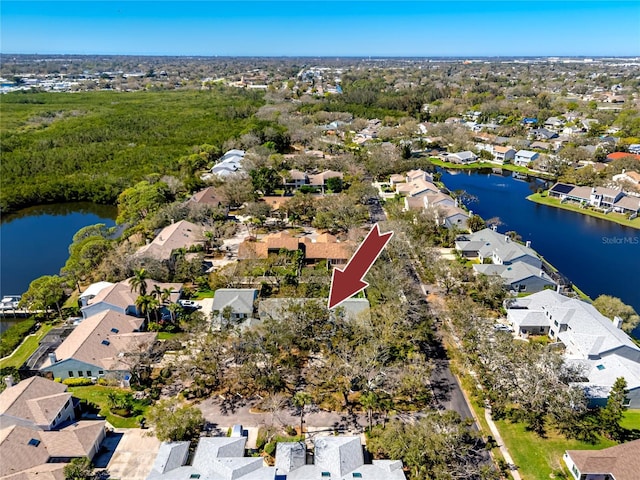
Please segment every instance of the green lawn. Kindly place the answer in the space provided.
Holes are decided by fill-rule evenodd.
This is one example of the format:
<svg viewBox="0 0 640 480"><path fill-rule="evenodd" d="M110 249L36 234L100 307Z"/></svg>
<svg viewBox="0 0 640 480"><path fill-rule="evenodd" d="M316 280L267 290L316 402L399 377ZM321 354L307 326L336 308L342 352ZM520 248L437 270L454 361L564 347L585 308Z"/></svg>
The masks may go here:
<svg viewBox="0 0 640 480"><path fill-rule="evenodd" d="M551 178L551 176L543 173L531 170L526 167L509 164L500 165L485 161L481 161L468 164L459 164L448 162L432 157L428 160L434 165L445 168L458 169L470 169L493 168L498 168L505 170L521 173L541 178Z"/></svg>
<svg viewBox="0 0 640 480"><path fill-rule="evenodd" d="M626 226L638 229L640 229L640 216L630 221L626 215L613 213L606 214L586 208L582 208L576 204L570 203L562 203L559 199L548 197L546 193L541 194L537 193L527 197L527 199L536 203L572 211L586 215L610 221Z"/></svg>
<svg viewBox="0 0 640 480"><path fill-rule="evenodd" d="M42 324L39 330L35 333L27 337L14 351L12 355L0 361L0 368L10 367L14 367L18 368L34 353L38 346L39 342L53 326L49 324Z"/></svg>
<svg viewBox="0 0 640 480"><path fill-rule="evenodd" d="M168 340L174 338L179 333L163 332L158 332L157 339L160 340Z"/></svg>
<svg viewBox="0 0 640 480"><path fill-rule="evenodd" d="M640 430L640 409L631 409L633 410L628 410L624 413L624 417L621 423L621 427L631 430Z"/></svg>
<svg viewBox="0 0 640 480"><path fill-rule="evenodd" d="M110 424L117 428L138 428L139 425L136 419L136 415L145 415L149 407L141 404L140 402L136 402L136 406L139 412L129 417L121 417L113 414L109 411L107 397L110 392L128 392L128 390L115 387L101 386L97 384L92 386L69 387L69 391L77 398L86 400L90 403L95 404L99 409L99 415L105 417Z"/></svg>
<svg viewBox="0 0 640 480"><path fill-rule="evenodd" d="M590 450L600 449L615 445L615 442L602 438L595 445L576 440L568 440L563 436L550 432L547 438L542 438L532 432L526 431L524 424L515 424L504 420L500 420L495 422L508 449L519 469L523 480L538 480L549 479L551 473L564 468L562 457L565 450L585 449Z"/></svg>

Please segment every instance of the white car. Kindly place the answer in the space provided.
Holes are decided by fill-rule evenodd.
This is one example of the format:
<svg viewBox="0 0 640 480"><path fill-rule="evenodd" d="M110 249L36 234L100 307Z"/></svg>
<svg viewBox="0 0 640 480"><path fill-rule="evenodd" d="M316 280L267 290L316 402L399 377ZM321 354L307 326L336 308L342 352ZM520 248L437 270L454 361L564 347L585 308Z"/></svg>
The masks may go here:
<svg viewBox="0 0 640 480"><path fill-rule="evenodd" d="M184 299L179 299L178 302L183 308L186 308L199 309L203 307L195 302L196 301Z"/></svg>
<svg viewBox="0 0 640 480"><path fill-rule="evenodd" d="M498 323L494 325L494 330L498 331L511 332L514 330L509 326L504 324L502 324Z"/></svg>

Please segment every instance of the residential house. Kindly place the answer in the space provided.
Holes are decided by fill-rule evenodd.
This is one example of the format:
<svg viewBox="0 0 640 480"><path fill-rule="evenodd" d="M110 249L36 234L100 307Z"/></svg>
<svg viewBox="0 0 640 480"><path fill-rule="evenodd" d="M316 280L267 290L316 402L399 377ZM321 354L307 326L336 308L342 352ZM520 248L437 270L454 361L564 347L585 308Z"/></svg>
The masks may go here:
<svg viewBox="0 0 640 480"><path fill-rule="evenodd" d="M292 169L284 175L283 180L283 184L285 187L289 187L297 189L309 183L308 177L306 173L296 169Z"/></svg>
<svg viewBox="0 0 640 480"><path fill-rule="evenodd" d="M405 175L405 182L410 183L419 180L424 180L428 182L433 182L433 175L421 169L416 169L408 171Z"/></svg>
<svg viewBox="0 0 640 480"><path fill-rule="evenodd" d="M258 294L258 290L254 289L233 288L217 289L214 295L212 310L215 319L220 322L225 321L229 321L237 323L241 322L254 316L255 304Z"/></svg>
<svg viewBox="0 0 640 480"><path fill-rule="evenodd" d="M162 261L169 262L173 260L174 251L181 249L187 250L197 248L202 249L204 242L204 236L202 227L185 220L181 220L170 225L162 229L154 239L150 243L139 248L135 255L142 258L151 258Z"/></svg>
<svg viewBox="0 0 640 480"><path fill-rule="evenodd" d="M24 380L14 385L13 378L9 376L5 380L8 386L0 395L0 429L12 425L17 425L44 430L53 430L74 420L76 416L74 409L75 405L71 393L67 391L68 387L39 376L35 376Z"/></svg>
<svg viewBox="0 0 640 480"><path fill-rule="evenodd" d="M556 129L562 127L565 123L566 122L562 119L557 117L549 117L544 123L544 127L554 128Z"/></svg>
<svg viewBox="0 0 640 480"><path fill-rule="evenodd" d="M575 480L637 480L640 472L640 440L633 440L619 445L599 450L567 450L563 456L563 460Z"/></svg>
<svg viewBox="0 0 640 480"><path fill-rule="evenodd" d="M466 164L475 162L477 159L477 155L470 151L463 151L461 152L453 153L446 155L446 160L453 163Z"/></svg>
<svg viewBox="0 0 640 480"><path fill-rule="evenodd" d="M29 478L64 479L63 469L70 459L84 457L92 459L98 451L105 436L105 420L76 421L76 408L78 401L67 390L67 386L35 375L14 385L11 377L7 377L7 387L0 395L0 478L18 480Z"/></svg>
<svg viewBox="0 0 640 480"><path fill-rule="evenodd" d="M515 151L513 148L504 146L494 146L492 152L494 160L495 161L501 164L507 163L515 158Z"/></svg>
<svg viewBox="0 0 640 480"><path fill-rule="evenodd" d="M632 214L640 212L640 198L627 196L623 191L610 188L599 187L576 186L571 184L557 183L549 190L549 197L560 198L563 202L569 201L592 206L598 208L605 210L609 210L625 214Z"/></svg>
<svg viewBox="0 0 640 480"><path fill-rule="evenodd" d="M130 375L132 364L127 355L148 351L155 341L157 333L152 332L140 333L144 320L110 310L106 310L84 319L56 349L40 367L40 371L53 377L63 379L77 377L99 378L109 374L122 379Z"/></svg>
<svg viewBox="0 0 640 480"><path fill-rule="evenodd" d="M130 278L102 289L92 298L88 299L85 306L81 308L83 317L87 318L98 313L111 310L126 315L141 316L141 313L136 305L139 293L131 287ZM182 284L178 283L162 283L149 279L145 281L146 291L150 293L157 287L162 290L168 289L172 292L168 301L172 303L176 303L181 294L182 288Z"/></svg>
<svg viewBox="0 0 640 480"><path fill-rule="evenodd" d="M334 235L322 234L314 238L304 237L293 237L287 230L274 234L266 235L259 240L248 238L239 245L238 256L240 260L246 259L267 258L269 254L278 254L281 250L292 251L301 250L304 261L312 264L326 259L328 266L337 266L346 264L355 248L355 244L350 241L340 242Z"/></svg>
<svg viewBox="0 0 640 480"><path fill-rule="evenodd" d="M530 325L537 322L541 325L537 328L547 331L549 337L563 347L566 361L582 370L585 381L576 384L584 389L592 406L605 404L612 386L617 378L624 377L627 382L627 393L626 403L632 408L640 408L640 349L630 337L621 330L622 320L617 317L611 320L603 315L590 304L582 301L564 296L552 290L545 290L527 297L510 300L507 310L507 319L519 335L531 334Z"/></svg>
<svg viewBox="0 0 640 480"><path fill-rule="evenodd" d="M539 157L539 153L527 150L519 150L515 155L514 160L514 164L516 165L528 167L531 162L537 160Z"/></svg>
<svg viewBox="0 0 640 480"><path fill-rule="evenodd" d="M2 460L0 464L0 478L7 480L19 480L40 478L60 480L64 479L64 468L72 459L86 457L92 460L99 450L106 433L104 420L83 420L58 430L46 431L17 425L13 425L0 429L0 452Z"/></svg>
<svg viewBox="0 0 640 480"><path fill-rule="evenodd" d="M632 158L636 160L640 161L640 154L631 153L623 152L615 152L608 154L606 157L606 161L609 162L615 160L626 158Z"/></svg>
<svg viewBox="0 0 640 480"><path fill-rule="evenodd" d="M530 133L538 140L545 141L553 139L558 137L557 133L552 131L545 128L541 128L537 129L533 129Z"/></svg>
<svg viewBox="0 0 640 480"><path fill-rule="evenodd" d="M633 154L640 154L640 144L630 144L628 148L628 151ZM614 136L613 138L615 138Z"/></svg>
<svg viewBox="0 0 640 480"><path fill-rule="evenodd" d="M537 125L538 121L537 118L527 117L526 117L521 121L522 125L528 126L532 126Z"/></svg>
<svg viewBox="0 0 640 480"><path fill-rule="evenodd" d="M229 210L228 204L224 200L220 193L218 187L210 186L194 194L190 197L190 201L200 205L207 205L212 207L221 209L227 215Z"/></svg>
<svg viewBox="0 0 640 480"><path fill-rule="evenodd" d="M329 170L327 170L317 174L312 174L308 176L309 181L309 185L313 187L320 187L323 193L329 179L334 178L343 178L343 173Z"/></svg>
<svg viewBox="0 0 640 480"><path fill-rule="evenodd" d="M543 270L530 265L522 261L518 261L510 265L482 264L474 264L473 268L475 272L491 276L496 275L501 277L504 287L511 291L533 293L549 288L555 289L557 285L555 281L548 276Z"/></svg>
<svg viewBox="0 0 640 480"><path fill-rule="evenodd" d="M396 184L396 193L408 197L417 197L429 192L433 193L437 193L441 190L437 186L423 178L417 178L410 182Z"/></svg>
<svg viewBox="0 0 640 480"><path fill-rule="evenodd" d="M497 265L511 265L517 262L523 262L539 270L542 266L542 262L535 251L530 248L530 241L523 245L510 239L507 235L501 234L490 228L485 229L469 234L460 235L456 238L455 247L465 258L478 258L482 264L486 259Z"/></svg>
<svg viewBox="0 0 640 480"><path fill-rule="evenodd" d="M636 186L640 185L640 173L633 171L626 172L628 171L622 170L624 171L620 174L615 175L611 178L616 182L628 182L628 183Z"/></svg>
<svg viewBox="0 0 640 480"><path fill-rule="evenodd" d="M538 141L536 141L531 143L530 148L535 149L543 150L547 150L548 151L552 149L552 145L550 143L546 142Z"/></svg>
<svg viewBox="0 0 640 480"><path fill-rule="evenodd" d="M314 455L307 455L305 442L278 442L275 454L275 465L266 467L261 457L244 457L246 437L200 437L191 466L186 464L188 456L184 453L185 448L182 442L175 442L167 448L161 448L148 480L210 479L215 480L300 480L332 478L336 479L357 478L365 480L402 480L406 478L403 469L402 462L398 460L374 460L370 463L365 463L360 436L314 436ZM313 463L307 463L309 458L313 458Z"/></svg>
<svg viewBox="0 0 640 480"><path fill-rule="evenodd" d="M235 174L239 174L244 173L244 169L242 163L246 153L242 150L233 149L225 153L211 169L211 173L220 177L225 178Z"/></svg>
<svg viewBox="0 0 640 480"><path fill-rule="evenodd" d="M82 292L79 297L79 303L81 307L85 306L103 290L114 285L113 283L104 281L100 281L102 282L93 283Z"/></svg>

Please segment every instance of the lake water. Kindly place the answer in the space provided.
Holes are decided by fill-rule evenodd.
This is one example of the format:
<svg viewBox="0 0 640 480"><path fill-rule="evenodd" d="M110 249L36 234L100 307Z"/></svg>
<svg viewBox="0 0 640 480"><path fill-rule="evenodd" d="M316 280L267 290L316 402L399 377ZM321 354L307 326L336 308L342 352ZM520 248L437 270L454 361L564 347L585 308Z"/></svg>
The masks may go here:
<svg viewBox="0 0 640 480"><path fill-rule="evenodd" d="M468 208L485 219L499 217L503 224L497 228L501 232L515 230L522 237L523 241L530 240L534 249L558 269L591 298L606 294L618 297L640 312L640 230L573 212L534 203L525 198L545 184L539 179L526 181L513 178L510 172L505 172L501 175L478 172L440 170L444 184L451 190L464 190L478 199L467 204Z"/></svg>
<svg viewBox="0 0 640 480"><path fill-rule="evenodd" d="M0 227L0 291L1 295L21 294L27 290L31 281L43 275L57 274L68 258L68 248L75 233L85 226L101 223L113 226L117 212L115 207L82 202L74 203L45 205L21 210L15 214L3 215Z"/></svg>

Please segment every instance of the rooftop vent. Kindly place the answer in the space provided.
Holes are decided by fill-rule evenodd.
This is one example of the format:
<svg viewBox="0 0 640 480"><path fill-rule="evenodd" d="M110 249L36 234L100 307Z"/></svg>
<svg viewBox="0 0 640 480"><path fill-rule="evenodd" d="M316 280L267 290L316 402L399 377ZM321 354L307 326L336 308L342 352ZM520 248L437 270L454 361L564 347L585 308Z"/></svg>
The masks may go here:
<svg viewBox="0 0 640 480"><path fill-rule="evenodd" d="M36 447L38 447L41 442L41 441L37 439L31 438L28 443L28 445Z"/></svg>

